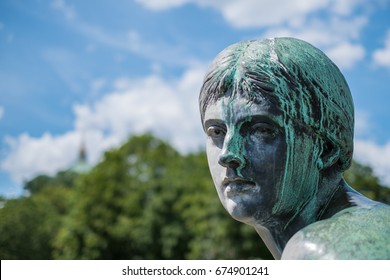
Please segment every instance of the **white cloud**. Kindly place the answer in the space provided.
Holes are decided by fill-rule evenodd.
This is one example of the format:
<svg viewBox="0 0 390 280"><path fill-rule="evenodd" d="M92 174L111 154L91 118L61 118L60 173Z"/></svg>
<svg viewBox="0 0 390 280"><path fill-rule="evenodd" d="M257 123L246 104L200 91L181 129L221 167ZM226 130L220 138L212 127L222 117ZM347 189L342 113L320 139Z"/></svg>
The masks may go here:
<svg viewBox="0 0 390 280"><path fill-rule="evenodd" d="M377 176L384 185L390 186L390 141L383 145L380 145L371 140L365 139L371 135L372 135L372 123L371 117L369 113L365 111L357 111L355 115L355 130L354 153L354 159L360 163L364 164L371 167L373 169L373 173Z"/></svg>
<svg viewBox="0 0 390 280"><path fill-rule="evenodd" d="M161 10L178 7L185 4L194 3L202 7L211 7L219 11L228 22L233 26L238 28L257 27L273 25L292 21L307 14L318 10L327 6L332 0L322 0L314 1L298 0L294 1L286 0L281 0L277 1L273 0L264 0L260 1L256 0L217 0L213 1L203 0L171 0L167 1L149 0L136 0L141 4L150 9L155 10Z"/></svg>
<svg viewBox="0 0 390 280"><path fill-rule="evenodd" d="M165 82L159 75L154 75L138 80L134 80L120 79L116 81L116 90L102 98L91 106L85 105L79 105L75 106L76 119L76 129L83 131L91 130L103 131L109 135L114 135L119 139L125 139L129 134L151 131L162 137L167 138L177 147L182 151L199 147L200 123L198 114L197 100L200 87L205 70L203 67L189 69L178 81Z"/></svg>
<svg viewBox="0 0 390 280"><path fill-rule="evenodd" d="M369 7L376 5L377 0L367 3L362 0L347 0L343 1L329 0L308 1L304 0L265 0L261 1L253 0L218 0L214 1L202 0L170 0L166 1L150 0L136 0L140 4L149 9L156 10L163 10L178 7L190 3L203 7L213 8L220 12L227 22L235 28L251 28L256 27L265 28L261 37L291 36L303 39L321 48L332 57L341 68L349 68L364 57L365 53L363 46L359 43L361 30L368 22ZM64 14L73 28L94 42L90 44L96 48L95 44L103 44L112 48L135 54L148 59L156 63L164 63L189 66L195 60L182 47L153 42L147 42L139 32L135 30L109 32L100 26L93 25L76 17L76 13L72 7L66 4L65 0L55 0L52 6ZM385 56L381 61L390 61L390 54L378 52L378 57ZM119 62L124 58L118 58Z"/></svg>
<svg viewBox="0 0 390 280"><path fill-rule="evenodd" d="M330 6L331 10L337 14L342 15L350 15L353 11L356 6L363 5L365 4L365 0L343 0L341 1L337 0L333 0L335 1L331 1L331 5Z"/></svg>
<svg viewBox="0 0 390 280"><path fill-rule="evenodd" d="M375 64L376 65L384 67L390 67L390 29L387 34L387 36L384 43L384 47L381 49L377 49L373 54L373 60Z"/></svg>
<svg viewBox="0 0 390 280"><path fill-rule="evenodd" d="M238 28L259 27L270 26L293 22L300 18L304 17L308 14L319 10L326 7L329 1L329 0L310 1L302 0L293 1L285 0L281 0L277 1L273 0L266 0L262 1L252 0L245 0L243 1L219 1L217 2L207 1L209 3L220 10L226 20L233 26ZM200 1L198 1L205 5L206 1Z"/></svg>
<svg viewBox="0 0 390 280"><path fill-rule="evenodd" d="M365 50L361 44L351 42L358 41L360 32L368 22L366 17L361 16L350 20L338 18L334 18L328 21L324 19L309 19L295 26L270 28L261 37L294 37L302 39L309 42L324 51L339 67L344 69L353 67L357 62L364 58L365 54Z"/></svg>
<svg viewBox="0 0 390 280"><path fill-rule="evenodd" d="M343 1L331 0L308 1L304 0L291 1L287 0L265 0L261 1L253 0L220 0L216 1L200 0L167 1L139 0L145 7L156 10L168 9L189 3L194 3L202 7L210 7L218 10L229 24L237 28L249 28L258 27L266 28L261 37L266 37L288 36L300 38L307 41L324 50L335 62L340 67L346 69L352 67L365 56L365 49L359 41L362 29L367 24L371 6L376 6L378 1L367 2L363 0L347 0Z"/></svg>
<svg viewBox="0 0 390 280"><path fill-rule="evenodd" d="M52 174L60 168L64 168L68 164L70 164L76 153L78 141L77 136L74 132L70 132L58 137L54 137L50 134L46 133L41 138L33 138L26 134L22 134L16 139L9 137L6 138L6 142L10 148L10 152L0 165L2 169L9 172L14 180L19 182L36 174L42 172ZM69 151L74 151L73 153Z"/></svg>
<svg viewBox="0 0 390 280"><path fill-rule="evenodd" d="M365 7L369 5L363 0L319 0L315 1L299 0L292 1L288 0L217 0L213 1L205 0L169 0L165 1L153 0L136 0L137 2L150 9L155 10L162 10L179 7L185 4L192 3L196 4L201 7L211 7L219 11L225 19L228 22L233 26L239 28L276 26L287 23L293 24L319 11L326 11L338 16L349 16L357 7L361 6Z"/></svg>
<svg viewBox="0 0 390 280"><path fill-rule="evenodd" d="M345 69L353 67L356 62L364 58L365 54L365 49L360 45L355 45L348 42L344 42L326 51L327 55L340 67Z"/></svg>
<svg viewBox="0 0 390 280"><path fill-rule="evenodd" d="M25 180L30 179L38 174L46 174L53 175L60 170L68 168L72 163L76 161L81 143L81 141L85 141L89 155L89 162L96 163L102 151L118 143L113 136L104 137L101 131L90 131L86 134L75 130L57 136L47 133L38 138L31 137L27 134L23 134L16 138L6 137L5 141L9 149L9 153L0 164L1 169L8 172L14 181L19 183Z"/></svg>
<svg viewBox="0 0 390 280"><path fill-rule="evenodd" d="M145 78L136 80L118 79L115 84L115 90L109 93L90 105L80 104L74 106L75 118L74 130L55 136L49 133L37 138L24 134L14 138L8 136L6 140L9 150L8 154L0 164L0 168L10 174L15 181L20 182L42 173L53 174L59 170L67 168L76 159L79 146L83 137L87 147L90 163L96 163L104 150L122 143L130 135L149 132L169 141L179 150L185 152L197 149L203 145L203 133L201 127L198 109L198 94L205 70L201 66L188 69L179 79L168 81L157 75L153 75Z"/></svg>
<svg viewBox="0 0 390 280"><path fill-rule="evenodd" d="M355 137L362 137L369 134L370 133L372 133L371 129L372 127L372 121L369 113L366 111L357 110L355 113Z"/></svg>
<svg viewBox="0 0 390 280"><path fill-rule="evenodd" d="M147 0L136 0L146 7L153 10L161 10L178 7L179 6L190 3L194 3L202 7L211 7L219 11L228 23L237 28L261 27L294 22L310 13L317 11L329 5L332 0L322 0L314 1L298 0L294 1L284 0L265 0L261 1L253 0L218 0L214 1L202 0L173 0L169 1Z"/></svg>
<svg viewBox="0 0 390 280"><path fill-rule="evenodd" d="M355 140L355 145L354 158L359 162L366 165L371 166L376 176L377 175L384 184L390 186L390 160L389 162L390 154L390 142L383 145L379 145L371 141L367 140Z"/></svg>
<svg viewBox="0 0 390 280"><path fill-rule="evenodd" d="M329 19L321 18L308 19L292 26L279 26L267 29L267 31L261 35L264 37L270 37L287 36L300 38L310 42L315 45L325 47L333 46L345 42L358 39L361 31L366 25L368 21L366 17L361 16L353 19L343 19L337 18Z"/></svg>

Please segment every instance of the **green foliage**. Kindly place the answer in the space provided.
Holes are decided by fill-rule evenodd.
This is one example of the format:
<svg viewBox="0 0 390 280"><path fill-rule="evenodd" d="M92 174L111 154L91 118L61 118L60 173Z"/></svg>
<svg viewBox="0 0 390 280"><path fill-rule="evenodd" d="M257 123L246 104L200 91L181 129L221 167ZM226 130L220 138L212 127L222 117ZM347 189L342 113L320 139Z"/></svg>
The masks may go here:
<svg viewBox="0 0 390 280"><path fill-rule="evenodd" d="M52 241L60 226L62 216L66 214L68 208L67 204L67 200L70 190L61 188L48 188L43 190L33 196L16 199L6 200L0 210L0 259L51 259L53 250Z"/></svg>
<svg viewBox="0 0 390 280"><path fill-rule="evenodd" d="M106 152L102 161L87 174L80 175L71 171L63 171L52 177L41 175L26 183L25 188L31 195L15 199L0 199L0 259L197 259L229 259L272 258L270 254L253 228L247 225L234 221L226 212L219 201L210 176L204 151L183 156L165 142L148 135L131 137L122 147ZM369 168L355 163L345 175L348 181L361 192L377 200L389 201L389 189L381 186Z"/></svg>
<svg viewBox="0 0 390 280"><path fill-rule="evenodd" d="M374 175L372 170L369 166L365 166L354 161L350 169L345 172L344 176L346 181L355 189L364 195L374 200L383 202L384 203L390 204L390 188L384 186L380 183L378 178Z"/></svg>
<svg viewBox="0 0 390 280"><path fill-rule="evenodd" d="M218 258L225 259L270 257L266 249L259 245L260 239L253 229L234 221L227 215L219 202L210 177L204 152L182 156L166 143L149 135L145 135L132 138L120 148L106 153L102 162L96 166L92 172L81 179L76 187L71 211L59 233L56 240L56 258L65 259L212 259Z"/></svg>
<svg viewBox="0 0 390 280"><path fill-rule="evenodd" d="M42 211L30 198L24 198L26 199L11 200L7 201L4 207L0 212L0 259L30 259L33 257L39 259L47 259L50 255L50 248L47 247L44 241L49 237L45 233L40 231L41 225L43 222L41 219Z"/></svg>
<svg viewBox="0 0 390 280"><path fill-rule="evenodd" d="M45 175L40 175L36 177L31 180L26 182L24 188L28 193L32 194L37 193L42 189L48 188L63 187L68 187L68 188L73 186L77 177L78 177L78 174L72 171L68 170L64 171L62 171L58 172L56 176L53 177Z"/></svg>

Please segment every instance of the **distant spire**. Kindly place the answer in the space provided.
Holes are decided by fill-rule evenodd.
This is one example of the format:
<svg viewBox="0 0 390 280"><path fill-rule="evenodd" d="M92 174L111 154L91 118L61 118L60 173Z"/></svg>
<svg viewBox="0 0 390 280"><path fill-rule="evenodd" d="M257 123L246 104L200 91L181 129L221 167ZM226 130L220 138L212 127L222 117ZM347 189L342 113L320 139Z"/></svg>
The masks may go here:
<svg viewBox="0 0 390 280"><path fill-rule="evenodd" d="M87 154L86 149L84 142L85 141L82 141L80 147L79 152L78 161L81 162L85 163L87 158Z"/></svg>
<svg viewBox="0 0 390 280"><path fill-rule="evenodd" d="M88 173L92 168L92 166L88 164L87 159L87 150L85 144L85 142L82 138L80 145L78 155L78 157L76 161L70 168L70 170L79 173Z"/></svg>

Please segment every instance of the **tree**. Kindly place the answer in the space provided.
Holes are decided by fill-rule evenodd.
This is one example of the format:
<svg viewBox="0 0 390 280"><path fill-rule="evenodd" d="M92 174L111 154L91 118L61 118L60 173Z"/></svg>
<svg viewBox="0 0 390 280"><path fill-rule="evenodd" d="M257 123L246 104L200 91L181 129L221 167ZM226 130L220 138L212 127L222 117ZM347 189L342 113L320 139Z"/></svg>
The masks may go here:
<svg viewBox="0 0 390 280"><path fill-rule="evenodd" d="M61 188L52 188L42 190L33 196L6 200L0 210L0 259L52 259L52 253L53 249L52 242L61 224L61 217L65 215L67 211L67 200L70 190Z"/></svg>
<svg viewBox="0 0 390 280"><path fill-rule="evenodd" d="M52 259L53 247L53 241L61 225L63 217L65 217L69 209L69 198L72 191L71 186L78 176L75 172L61 171L55 176L40 175L25 183L25 189L28 193L28 196L12 199L2 199L0 210L0 255L1 259Z"/></svg>
<svg viewBox="0 0 390 280"><path fill-rule="evenodd" d="M155 242L156 229L160 229L162 221L159 217L165 212L161 209L154 215L148 215L148 209L152 206L151 200L156 197L163 201L164 197L161 193L161 184L159 180L166 171L166 164L178 157L178 153L165 143L149 135L145 135L132 138L120 148L107 152L101 162L77 184L72 209L59 234L56 244L58 258L83 259L115 259L144 258L160 256L157 252L161 246ZM155 222L150 222L151 218Z"/></svg>
<svg viewBox="0 0 390 280"><path fill-rule="evenodd" d="M80 175L75 172L70 170L63 171L59 171L56 175L52 177L44 174L38 176L29 181L25 182L24 189L30 194L38 193L41 189L59 187L65 187L69 188L73 186L78 175Z"/></svg>
<svg viewBox="0 0 390 280"><path fill-rule="evenodd" d="M272 257L258 235L252 227L233 220L222 207L210 176L205 151L182 155L167 143L148 134L132 137L120 147L107 152L99 163L88 174L78 174L71 171L61 171L55 177L41 175L25 183L25 189L29 192L29 196L15 199L0 198L0 258L5 259L199 259L247 259L256 258L271 259ZM390 202L390 190L380 184L370 168L354 162L350 170L345 173L346 180L359 191L374 199L386 202Z"/></svg>
<svg viewBox="0 0 390 280"><path fill-rule="evenodd" d="M62 227L56 241L56 258L81 259L201 259L262 257L262 251L269 257L269 253L260 244L260 239L253 229L232 220L225 212L219 202L209 174L205 153L201 152L183 156L166 143L149 135L133 137L121 147L106 153L103 160L87 175L80 180L75 188L74 199L71 212Z"/></svg>
<svg viewBox="0 0 390 280"><path fill-rule="evenodd" d="M364 195L374 200L383 202L384 203L390 204L390 188L383 186L380 182L378 178L374 174L371 168L368 166L363 165L355 161L353 161L350 169L345 172L344 176L347 182L355 189Z"/></svg>

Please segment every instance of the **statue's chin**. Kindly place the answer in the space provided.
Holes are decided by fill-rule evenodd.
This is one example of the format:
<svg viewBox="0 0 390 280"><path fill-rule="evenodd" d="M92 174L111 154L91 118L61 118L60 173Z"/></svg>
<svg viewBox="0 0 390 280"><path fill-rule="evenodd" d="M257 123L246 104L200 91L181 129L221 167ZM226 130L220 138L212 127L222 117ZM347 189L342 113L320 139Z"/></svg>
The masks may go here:
<svg viewBox="0 0 390 280"><path fill-rule="evenodd" d="M241 203L237 203L237 202L231 199L227 199L225 204L225 208L230 215L236 220L240 222L248 224L252 224L253 223L253 219L252 215L248 212L245 206L241 201Z"/></svg>

